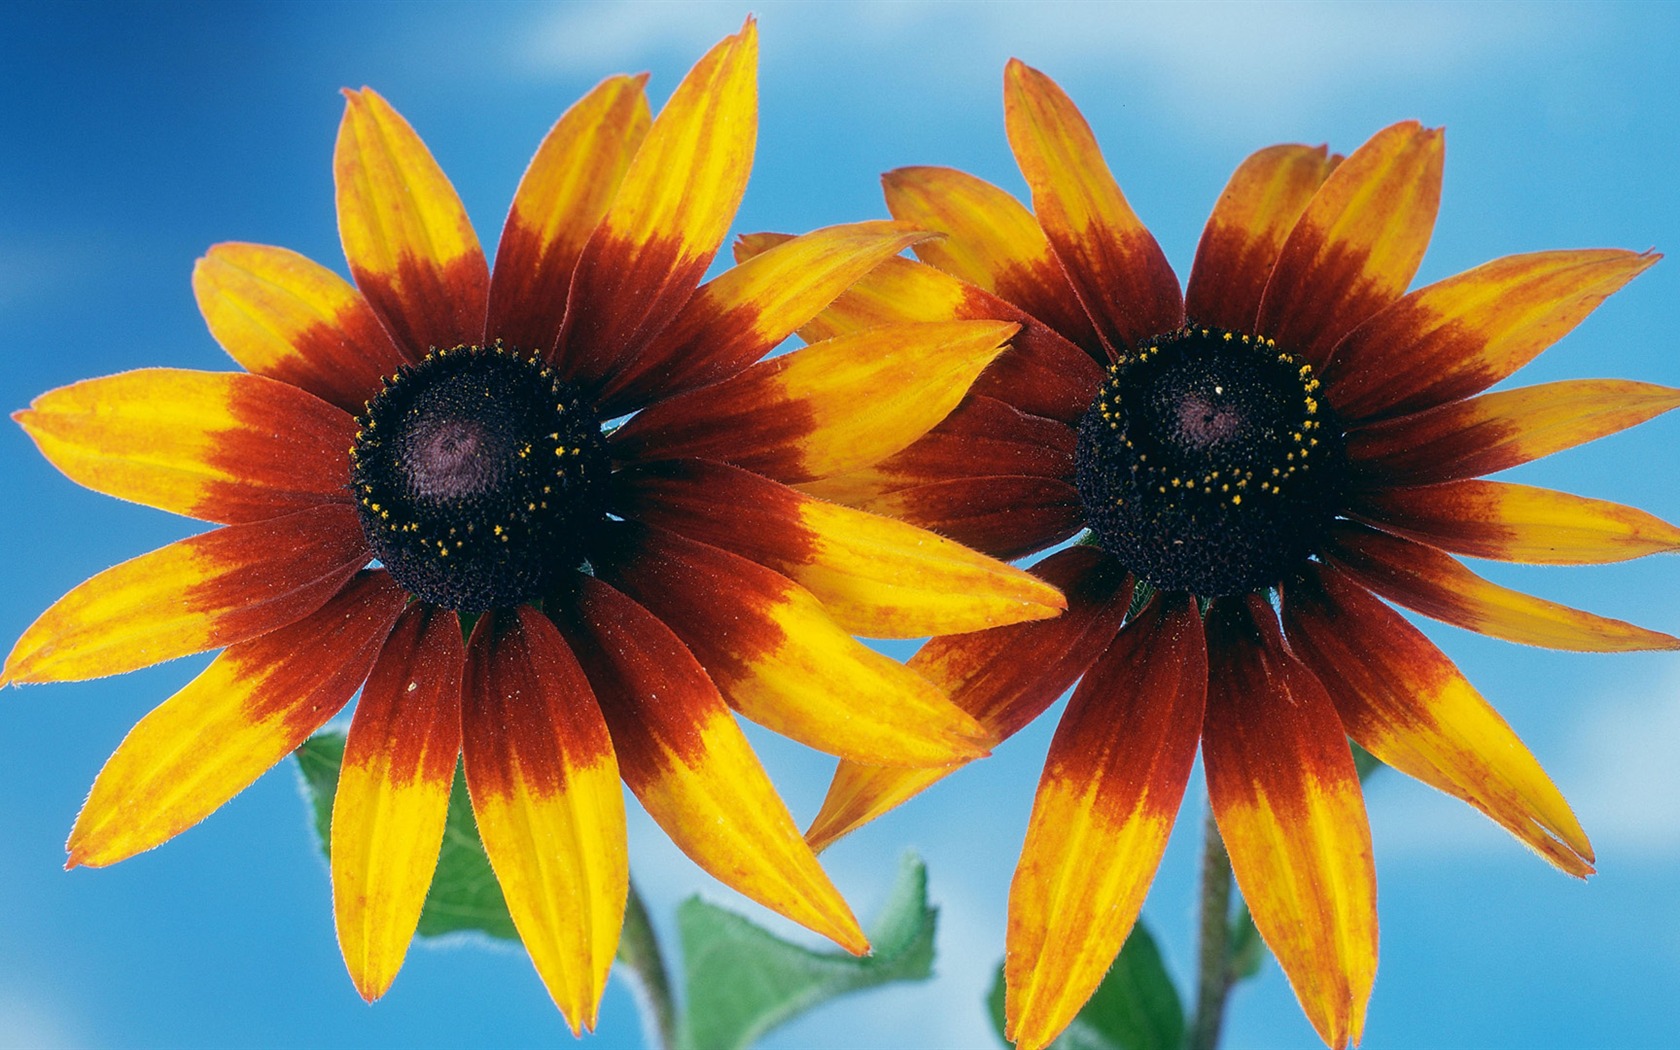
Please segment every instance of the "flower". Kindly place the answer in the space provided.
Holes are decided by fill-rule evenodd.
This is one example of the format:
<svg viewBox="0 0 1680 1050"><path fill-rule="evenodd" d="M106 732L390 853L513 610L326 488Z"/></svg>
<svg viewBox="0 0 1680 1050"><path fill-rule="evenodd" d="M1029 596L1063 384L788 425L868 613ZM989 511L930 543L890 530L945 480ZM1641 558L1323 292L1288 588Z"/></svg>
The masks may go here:
<svg viewBox="0 0 1680 1050"><path fill-rule="evenodd" d="M883 221L817 231L701 285L744 191L756 134L756 29L751 21L698 62L654 121L639 77L610 77L558 120L520 184L498 248L493 277L456 193L411 127L373 90L351 91L334 154L340 231L355 285L282 248L221 243L197 264L193 285L212 334L247 372L136 371L49 392L16 417L51 462L87 487L221 525L96 575L52 606L16 643L0 681L64 681L121 673L193 652L222 649L205 671L134 727L100 774L68 840L69 866L110 864L159 844L201 820L318 730L360 690L333 810L331 868L339 940L353 981L370 1001L388 990L410 942L436 860L458 755L486 850L533 963L573 1029L592 1027L619 933L628 883L621 777L682 849L720 880L857 953L868 945L759 765L728 707L802 742L860 762L944 763L981 754L984 732L930 683L850 637L936 634L1054 614L1065 602L1040 580L908 525L807 497L784 484L862 468L903 448L945 415L1015 329L1010 322L902 325L758 361L861 274L924 235Z"/></svg>
<svg viewBox="0 0 1680 1050"><path fill-rule="evenodd" d="M1385 129L1346 159L1296 144L1262 149L1239 167L1208 220L1184 295L1159 246L1127 205L1077 108L1048 77L1016 61L1006 71L1007 134L1032 194L1032 212L997 187L949 168L901 168L883 180L893 216L946 235L875 271L804 331L811 338L890 320L1000 317L1024 325L1013 346L929 436L874 468L805 485L806 490L934 528L1000 556L1018 557L1083 536L1034 567L1070 600L1063 618L932 640L911 660L1002 739L1014 734L1078 680L1050 748L1009 900L1007 1030L1022 1049L1049 1044L1092 993L1137 918L1200 747L1213 811L1242 893L1316 1030L1331 1047L1358 1040L1377 962L1374 874L1366 815L1347 737L1393 767L1470 802L1562 870L1583 877L1594 869L1589 840L1538 762L1447 658L1379 597L1458 626L1518 642L1575 650L1674 649L1680 639L1507 590L1472 573L1454 555L1543 563L1604 563L1680 547L1680 530L1639 510L1480 477L1619 430L1680 405L1680 391L1631 381L1569 381L1483 394L1568 331L1657 256L1610 250L1545 252L1506 258L1408 293L1434 223L1441 180L1442 134L1407 122ZM844 761L808 837L819 848L935 782L950 770L884 770ZM780 239L758 234L743 241L746 256Z"/></svg>

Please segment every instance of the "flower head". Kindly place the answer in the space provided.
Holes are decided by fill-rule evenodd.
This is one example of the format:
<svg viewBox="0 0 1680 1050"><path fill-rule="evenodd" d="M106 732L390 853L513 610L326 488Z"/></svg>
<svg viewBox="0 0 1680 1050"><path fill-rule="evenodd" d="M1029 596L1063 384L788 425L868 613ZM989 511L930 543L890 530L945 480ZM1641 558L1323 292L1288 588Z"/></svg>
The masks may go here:
<svg viewBox="0 0 1680 1050"><path fill-rule="evenodd" d="M1359 1038L1376 962L1375 891L1369 832L1348 736L1389 765L1470 802L1565 872L1589 875L1594 857L1582 828L1539 764L1444 654L1379 598L1481 633L1535 645L1593 651L1680 648L1680 639L1511 591L1472 574L1454 555L1549 563L1603 563L1680 547L1680 529L1632 508L1479 477L1625 428L1680 405L1680 391L1629 381L1570 381L1482 394L1553 343L1657 256L1610 250L1544 252L1503 259L1408 293L1435 221L1443 158L1441 132L1405 122L1383 130L1346 159L1294 144L1262 150L1243 163L1213 209L1184 294L1158 245L1128 206L1074 104L1043 74L1012 61L1005 92L1008 137L1032 193L1032 211L989 183L946 168L903 168L884 177L892 214L946 235L875 271L805 331L815 336L893 320L1000 317L1024 328L953 414L924 439L871 469L807 484L807 490L934 528L1001 556L1018 557L1084 536L1033 568L1069 596L1062 619L934 639L911 660L1001 739L1018 730L1078 681L1050 748L1011 893L1006 969L1008 1032L1025 1049L1049 1044L1092 993L1138 916L1200 746L1213 810L1250 911L1319 1034L1333 1047ZM922 790L948 770L886 770L844 761L809 836L819 847ZM763 234L744 241L747 254L779 239Z"/></svg>
<svg viewBox="0 0 1680 1050"><path fill-rule="evenodd" d="M759 361L860 275L924 235L892 222L822 229L701 284L744 191L756 133L756 32L752 22L704 56L653 120L639 77L610 77L566 113L544 141L517 191L491 270L455 192L413 129L374 91L350 91L334 157L339 224L354 283L278 247L222 243L198 263L193 284L211 332L247 372L137 371L54 390L16 417L53 464L90 488L222 525L128 562L77 586L25 632L5 664L3 681L38 682L117 674L204 649L222 649L201 675L137 724L100 774L69 840L70 865L107 865L162 843L216 809L332 718L359 691L334 807L331 841L335 918L350 974L369 1000L385 993L401 964L435 866L453 773L462 760L479 829L518 931L549 991L574 1028L592 1026L619 932L628 883L621 777L684 851L727 884L858 953L868 945L755 759L729 708L818 749L873 763L942 764L981 753L984 731L930 683L849 636L916 636L1052 616L1064 603L1044 582L906 524L811 498L786 485L860 469L901 450L946 414L1015 328L1010 322L903 325Z"/></svg>

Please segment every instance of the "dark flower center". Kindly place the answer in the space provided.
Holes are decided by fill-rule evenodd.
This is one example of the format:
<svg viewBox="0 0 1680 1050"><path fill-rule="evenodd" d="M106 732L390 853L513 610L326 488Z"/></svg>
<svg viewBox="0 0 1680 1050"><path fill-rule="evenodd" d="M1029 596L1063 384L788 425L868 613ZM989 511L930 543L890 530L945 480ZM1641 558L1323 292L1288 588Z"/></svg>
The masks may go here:
<svg viewBox="0 0 1680 1050"><path fill-rule="evenodd" d="M366 406L351 453L352 483L364 532L375 554L397 582L417 597L440 606L474 612L515 606L535 599L584 562L589 542L605 517L609 462L598 421L576 391L543 365L499 344L490 347L464 346L434 352L418 365L404 367Z"/></svg>
<svg viewBox="0 0 1680 1050"><path fill-rule="evenodd" d="M1277 584L1319 547L1341 504L1347 470L1341 427L1323 401L1311 365L1268 340L1212 328L1190 327L1171 332L1119 357L1079 427L1075 479L1095 541L1156 588L1213 597L1245 593Z"/></svg>

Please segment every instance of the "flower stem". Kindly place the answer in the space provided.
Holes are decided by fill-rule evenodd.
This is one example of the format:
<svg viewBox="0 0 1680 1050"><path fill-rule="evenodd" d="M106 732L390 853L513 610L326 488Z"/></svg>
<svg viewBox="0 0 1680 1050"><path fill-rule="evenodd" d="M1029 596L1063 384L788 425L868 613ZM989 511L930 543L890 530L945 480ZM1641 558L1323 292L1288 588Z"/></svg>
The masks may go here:
<svg viewBox="0 0 1680 1050"><path fill-rule="evenodd" d="M1206 819L1201 877L1198 982L1197 998L1188 1041L1189 1050L1215 1050L1219 1042L1226 1000L1234 979L1230 945L1230 904L1232 889L1232 868L1211 809Z"/></svg>
<svg viewBox="0 0 1680 1050"><path fill-rule="evenodd" d="M650 1042L662 1050L671 1050L677 1045L677 1016L668 975L648 912L633 882L629 886L625 913L618 951L619 959L636 974L642 993L640 997L644 1021Z"/></svg>

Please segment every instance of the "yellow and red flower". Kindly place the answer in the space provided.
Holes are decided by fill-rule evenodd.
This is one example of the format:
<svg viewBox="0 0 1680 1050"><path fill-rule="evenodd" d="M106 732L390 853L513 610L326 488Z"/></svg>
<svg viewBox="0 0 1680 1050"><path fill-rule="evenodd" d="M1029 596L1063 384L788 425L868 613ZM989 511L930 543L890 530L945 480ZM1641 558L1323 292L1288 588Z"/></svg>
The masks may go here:
<svg viewBox="0 0 1680 1050"><path fill-rule="evenodd" d="M354 285L291 251L250 244L218 244L197 265L193 285L212 334L247 372L136 371L49 392L16 417L51 462L87 487L222 526L122 564L73 589L26 631L4 665L4 682L65 681L119 673L211 648L223 650L194 681L141 720L102 770L68 841L69 866L110 864L160 844L205 817L313 734L361 690L347 744L330 833L335 915L346 964L365 998L383 995L400 967L431 878L459 755L484 844L535 968L574 1029L593 1026L626 905L627 867L621 777L683 850L720 880L857 953L868 944L759 766L729 708L820 750L871 763L948 763L982 754L987 734L934 685L850 637L941 634L1053 615L1066 603L1042 581L909 525L800 494L787 484L855 471L902 450L942 418L1015 330L1008 321L899 325L760 360L862 274L925 235L893 222L821 229L701 284L744 192L756 136L756 30L751 21L696 64L655 121L640 77L610 77L561 117L518 188L491 270L456 193L413 129L374 91L350 91L334 157L339 224Z"/></svg>
<svg viewBox="0 0 1680 1050"><path fill-rule="evenodd" d="M1049 1044L1094 990L1137 918L1200 746L1213 810L1241 890L1313 1025L1331 1047L1359 1040L1377 958L1375 889L1368 827L1348 736L1389 765L1470 802L1566 873L1591 873L1592 847L1563 798L1513 732L1438 649L1379 598L1484 634L1547 647L1594 651L1680 648L1677 638L1514 592L1471 573L1454 555L1543 563L1604 563L1680 547L1680 529L1632 508L1479 477L1621 430L1680 405L1680 391L1631 381L1569 381L1483 394L1553 343L1657 256L1610 250L1544 252L1506 258L1408 293L1437 216L1443 152L1441 132L1405 122L1383 130L1346 159L1296 144L1261 150L1242 164L1213 209L1184 294L1159 247L1125 201L1078 109L1045 75L1012 61L1005 84L1007 135L1032 194L1032 211L995 186L949 168L901 168L883 180L893 216L945 234L880 267L803 331L814 339L886 322L996 317L1023 325L1013 344L931 434L875 467L802 485L806 491L905 519L1009 558L1085 537L1034 567L1070 600L1063 618L932 640L911 661L1003 740L1079 681L1051 745L1009 901L1007 1032L1025 1050ZM819 848L922 790L950 771L887 769L844 761L808 837ZM759 234L742 241L745 257L782 239Z"/></svg>

